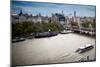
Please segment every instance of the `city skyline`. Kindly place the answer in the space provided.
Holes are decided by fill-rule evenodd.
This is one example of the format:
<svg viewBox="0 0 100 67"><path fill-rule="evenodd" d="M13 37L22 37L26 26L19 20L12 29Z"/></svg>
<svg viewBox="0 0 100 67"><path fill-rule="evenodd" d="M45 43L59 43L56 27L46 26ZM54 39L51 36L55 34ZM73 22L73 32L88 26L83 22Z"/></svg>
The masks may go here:
<svg viewBox="0 0 100 67"><path fill-rule="evenodd" d="M74 15L74 11L76 11L76 16L85 17L83 16L88 17L95 17L96 6L90 5L81 5L69 4L57 3L59 4L55 3L51 3L41 2L36 2L32 1L34 2L28 1L14 1L10 2L12 3L11 9L11 13L14 14L18 14L20 11L21 9L23 12L24 13L35 15L39 14L39 13L44 16L50 16L55 13L62 13L63 10L64 15L67 16L73 16Z"/></svg>

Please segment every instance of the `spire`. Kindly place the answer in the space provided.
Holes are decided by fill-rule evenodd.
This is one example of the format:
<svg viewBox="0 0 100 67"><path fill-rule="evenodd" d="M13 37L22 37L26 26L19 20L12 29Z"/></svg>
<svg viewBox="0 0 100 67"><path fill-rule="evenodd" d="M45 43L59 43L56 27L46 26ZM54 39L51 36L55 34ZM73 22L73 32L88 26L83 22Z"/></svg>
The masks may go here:
<svg viewBox="0 0 100 67"><path fill-rule="evenodd" d="M74 17L76 17L76 11L74 11Z"/></svg>
<svg viewBox="0 0 100 67"><path fill-rule="evenodd" d="M74 22L76 22L76 11L74 11Z"/></svg>
<svg viewBox="0 0 100 67"><path fill-rule="evenodd" d="M21 9L19 15L20 16L23 14Z"/></svg>
<svg viewBox="0 0 100 67"><path fill-rule="evenodd" d="M64 15L63 10L62 11L62 15Z"/></svg>

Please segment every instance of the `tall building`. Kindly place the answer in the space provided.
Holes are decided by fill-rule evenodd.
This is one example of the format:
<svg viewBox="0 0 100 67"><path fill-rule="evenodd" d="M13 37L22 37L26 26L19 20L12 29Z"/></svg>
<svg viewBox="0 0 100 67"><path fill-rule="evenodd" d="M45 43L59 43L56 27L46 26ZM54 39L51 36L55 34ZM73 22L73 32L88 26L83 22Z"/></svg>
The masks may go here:
<svg viewBox="0 0 100 67"><path fill-rule="evenodd" d="M76 11L74 11L74 16L76 19Z"/></svg>
<svg viewBox="0 0 100 67"><path fill-rule="evenodd" d="M62 9L62 14L64 17L64 13Z"/></svg>
<svg viewBox="0 0 100 67"><path fill-rule="evenodd" d="M74 11L74 19L73 17L75 23L76 21L76 11Z"/></svg>

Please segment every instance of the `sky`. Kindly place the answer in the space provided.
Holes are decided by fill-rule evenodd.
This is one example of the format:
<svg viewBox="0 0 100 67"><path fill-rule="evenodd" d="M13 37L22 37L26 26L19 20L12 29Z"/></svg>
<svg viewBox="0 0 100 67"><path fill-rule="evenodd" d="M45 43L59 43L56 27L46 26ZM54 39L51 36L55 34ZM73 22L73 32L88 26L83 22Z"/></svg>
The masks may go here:
<svg viewBox="0 0 100 67"><path fill-rule="evenodd" d="M74 11L76 11L76 16L81 16L85 17L83 16L88 17L95 17L95 12L96 6L92 5L80 5L70 4L56 3L51 3L41 2L27 1L18 1L12 0L11 3L11 13L14 14L18 14L20 11L21 9L24 14L26 14L24 13L35 15L39 14L39 13L44 16L51 16L52 14L53 12L53 14L56 13L62 13L63 10L64 15L67 16L73 16L74 15Z"/></svg>

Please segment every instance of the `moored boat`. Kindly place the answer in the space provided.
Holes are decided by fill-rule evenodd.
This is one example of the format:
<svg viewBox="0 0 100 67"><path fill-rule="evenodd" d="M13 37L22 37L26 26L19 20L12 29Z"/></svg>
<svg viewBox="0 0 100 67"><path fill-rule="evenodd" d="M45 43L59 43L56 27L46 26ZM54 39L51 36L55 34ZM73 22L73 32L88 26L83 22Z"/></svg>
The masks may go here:
<svg viewBox="0 0 100 67"><path fill-rule="evenodd" d="M59 33L54 32L43 32L39 33L36 33L35 38L38 38L47 37L55 36Z"/></svg>
<svg viewBox="0 0 100 67"><path fill-rule="evenodd" d="M12 42L16 42L25 41L25 38L16 37L15 39L12 39Z"/></svg>
<svg viewBox="0 0 100 67"><path fill-rule="evenodd" d="M67 34L73 32L70 30L64 30L59 33L63 34Z"/></svg>

